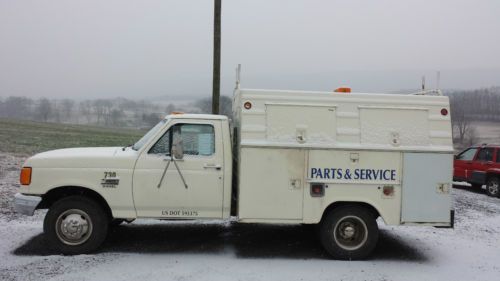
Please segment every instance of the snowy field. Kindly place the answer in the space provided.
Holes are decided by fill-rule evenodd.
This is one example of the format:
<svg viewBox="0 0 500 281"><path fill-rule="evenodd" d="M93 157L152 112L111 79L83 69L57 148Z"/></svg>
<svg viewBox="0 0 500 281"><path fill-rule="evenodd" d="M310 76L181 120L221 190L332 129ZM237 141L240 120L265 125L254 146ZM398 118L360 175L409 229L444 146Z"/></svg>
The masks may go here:
<svg viewBox="0 0 500 281"><path fill-rule="evenodd" d="M228 223L201 223L195 224L142 221L114 228L99 253L90 255L68 256L57 255L47 248L42 232L43 211L37 211L34 217L19 216L12 211L12 197L18 187L18 170L24 158L0 152L0 280L172 280L390 280L500 280L500 199L488 197L481 191L471 191L467 186L453 189L456 224L455 230L427 227L389 227L380 222L381 234L375 253L370 260L353 262L329 260L317 241L312 228L301 226L273 226L239 225Z"/></svg>

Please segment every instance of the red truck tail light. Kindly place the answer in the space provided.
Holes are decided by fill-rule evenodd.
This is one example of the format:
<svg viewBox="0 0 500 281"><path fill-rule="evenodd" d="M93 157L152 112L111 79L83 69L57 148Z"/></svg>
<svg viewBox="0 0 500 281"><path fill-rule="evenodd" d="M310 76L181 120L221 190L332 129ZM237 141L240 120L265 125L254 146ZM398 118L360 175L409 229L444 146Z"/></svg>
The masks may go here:
<svg viewBox="0 0 500 281"><path fill-rule="evenodd" d="M311 183L310 188L310 193L312 197L320 197L324 196L325 192L325 184L323 183Z"/></svg>
<svg viewBox="0 0 500 281"><path fill-rule="evenodd" d="M394 186L384 186L383 188L383 192L384 196L393 196L394 194Z"/></svg>
<svg viewBox="0 0 500 281"><path fill-rule="evenodd" d="M31 179L32 169L31 167L23 167L21 171L20 178L20 184L23 185L28 185L31 183Z"/></svg>

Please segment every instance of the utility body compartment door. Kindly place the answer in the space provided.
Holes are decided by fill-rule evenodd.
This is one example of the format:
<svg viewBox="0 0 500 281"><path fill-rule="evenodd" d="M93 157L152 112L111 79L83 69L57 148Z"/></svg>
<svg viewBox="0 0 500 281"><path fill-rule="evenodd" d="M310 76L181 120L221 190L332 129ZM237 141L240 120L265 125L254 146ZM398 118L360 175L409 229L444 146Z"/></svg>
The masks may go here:
<svg viewBox="0 0 500 281"><path fill-rule="evenodd" d="M305 157L305 151L297 149L257 148L245 147L241 149L239 200L238 215L240 220L254 221L291 220L302 220L304 175Z"/></svg>
<svg viewBox="0 0 500 281"><path fill-rule="evenodd" d="M404 153L403 160L402 212L401 223L450 223L451 197L451 193L453 154L440 153Z"/></svg>

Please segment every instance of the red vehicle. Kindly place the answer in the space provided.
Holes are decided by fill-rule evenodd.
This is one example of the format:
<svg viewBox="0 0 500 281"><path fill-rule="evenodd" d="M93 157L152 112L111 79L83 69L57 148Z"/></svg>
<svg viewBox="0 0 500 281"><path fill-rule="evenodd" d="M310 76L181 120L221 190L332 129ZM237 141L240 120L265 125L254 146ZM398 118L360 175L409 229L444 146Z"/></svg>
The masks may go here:
<svg viewBox="0 0 500 281"><path fill-rule="evenodd" d="M476 146L470 147L463 151L455 157L454 164L454 172L453 177L454 181L464 181L469 183L473 186L481 187L484 184L486 184L486 192L491 196L500 197L500 145L484 145L482 146Z"/></svg>

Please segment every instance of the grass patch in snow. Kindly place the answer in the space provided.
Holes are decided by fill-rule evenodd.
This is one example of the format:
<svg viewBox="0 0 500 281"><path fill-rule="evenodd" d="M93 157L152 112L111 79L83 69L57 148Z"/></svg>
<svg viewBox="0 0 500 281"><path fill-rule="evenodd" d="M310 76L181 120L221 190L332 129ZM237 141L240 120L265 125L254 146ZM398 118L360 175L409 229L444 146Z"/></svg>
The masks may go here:
<svg viewBox="0 0 500 281"><path fill-rule="evenodd" d="M145 132L141 130L109 128L83 125L77 125L54 123L46 123L29 121L6 119L0 119L0 151L22 154L32 154L55 149L77 147L121 146L131 144L138 140Z"/></svg>

